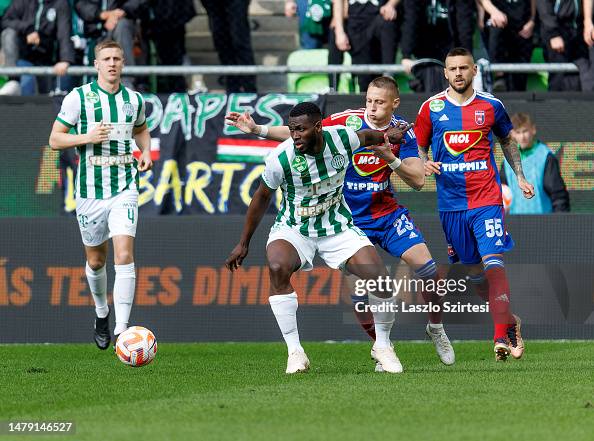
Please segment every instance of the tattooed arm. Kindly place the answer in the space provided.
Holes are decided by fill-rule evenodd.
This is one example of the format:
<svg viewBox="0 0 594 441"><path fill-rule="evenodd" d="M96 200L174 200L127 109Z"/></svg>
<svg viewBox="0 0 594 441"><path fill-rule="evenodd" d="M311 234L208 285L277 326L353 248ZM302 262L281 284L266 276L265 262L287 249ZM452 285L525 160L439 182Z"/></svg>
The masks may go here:
<svg viewBox="0 0 594 441"><path fill-rule="evenodd" d="M418 149L419 156L423 162L424 168L425 176L430 176L433 174L440 174L441 162L435 162L430 159L428 153L430 148L424 147L419 146Z"/></svg>
<svg viewBox="0 0 594 441"><path fill-rule="evenodd" d="M527 182L524 175L522 167L520 153L516 143L512 139L509 133L507 137L499 139L504 156L507 161L516 175L520 189L522 190L525 198L529 199L534 196L534 189L533 185Z"/></svg>

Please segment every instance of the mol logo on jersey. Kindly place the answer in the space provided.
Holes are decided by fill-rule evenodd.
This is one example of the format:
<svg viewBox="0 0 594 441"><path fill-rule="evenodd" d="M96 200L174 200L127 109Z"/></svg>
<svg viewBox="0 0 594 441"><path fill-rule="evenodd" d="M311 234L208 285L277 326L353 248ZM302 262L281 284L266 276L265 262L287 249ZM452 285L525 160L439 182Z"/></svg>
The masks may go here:
<svg viewBox="0 0 594 441"><path fill-rule="evenodd" d="M387 163L370 152L360 152L353 155L352 163L357 173L361 176L368 176L373 174L381 170L387 166Z"/></svg>
<svg viewBox="0 0 594 441"><path fill-rule="evenodd" d="M477 130L470 130L468 131L445 131L443 138L444 142L447 149L452 155L457 156L465 152L476 145L481 140L483 135L481 131Z"/></svg>

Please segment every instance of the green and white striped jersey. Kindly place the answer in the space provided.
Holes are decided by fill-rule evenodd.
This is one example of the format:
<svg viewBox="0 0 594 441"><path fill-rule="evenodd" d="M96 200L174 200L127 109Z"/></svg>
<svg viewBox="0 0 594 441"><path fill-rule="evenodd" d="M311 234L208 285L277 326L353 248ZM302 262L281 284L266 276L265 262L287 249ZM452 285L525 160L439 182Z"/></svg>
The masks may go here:
<svg viewBox="0 0 594 441"><path fill-rule="evenodd" d="M77 134L86 134L102 121L113 126L109 136L111 140L98 144L89 144L77 147L79 158L76 182L77 196L83 198L106 199L128 189L138 189L138 179L137 162L132 153L133 129L145 124L145 104L140 94L121 85L119 90L112 94L100 88L96 81L94 81L74 89L64 98L60 112L56 119L69 128L75 127Z"/></svg>
<svg viewBox="0 0 594 441"><path fill-rule="evenodd" d="M281 187L283 195L281 207L275 222L285 224L298 230L302 235L310 237L322 237L337 234L347 229L348 225L352 223L352 216L342 192L347 167L353 153L360 145L358 137L352 129L341 126L323 127L324 149L318 154L314 156L300 154L295 148L292 139L284 140L266 159L262 179L265 185L274 190Z"/></svg>

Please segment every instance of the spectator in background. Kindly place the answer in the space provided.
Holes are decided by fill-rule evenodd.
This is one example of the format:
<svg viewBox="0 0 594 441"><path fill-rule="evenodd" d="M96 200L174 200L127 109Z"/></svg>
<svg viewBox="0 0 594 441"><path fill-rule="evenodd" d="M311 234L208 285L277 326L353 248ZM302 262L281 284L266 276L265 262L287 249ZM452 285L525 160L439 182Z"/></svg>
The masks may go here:
<svg viewBox="0 0 594 441"><path fill-rule="evenodd" d="M580 7L581 3L574 0L537 0L537 9L541 24L541 34L545 51L545 61L553 63L574 63L579 67L580 75L570 73L549 73L549 90L554 91L582 90L582 86L580 76L589 71L590 66L587 47L582 37L583 31L583 15Z"/></svg>
<svg viewBox="0 0 594 441"><path fill-rule="evenodd" d="M16 62L18 57L18 42L16 30L9 28L5 29L4 26L1 26L2 32L1 41L3 56L3 66L11 67L16 66ZM20 95L21 91L19 82L15 78L5 77L1 79L5 82L0 89L0 95ZM0 20L9 6L12 0L0 0Z"/></svg>
<svg viewBox="0 0 594 441"><path fill-rule="evenodd" d="M248 18L248 11L250 0L201 0L206 10L209 18L209 25L213 38L213 42L222 65L230 66L239 65L255 65L254 54L252 49L250 28ZM256 92L256 77L252 75L231 75L224 77L227 93L246 92Z"/></svg>
<svg viewBox="0 0 594 441"><path fill-rule="evenodd" d="M196 14L193 0L148 0L148 6L146 16L143 20L143 34L154 43L159 65L183 65L186 52L185 38L186 34L185 26ZM187 88L185 78L181 76L158 76L158 92L165 93L184 92Z"/></svg>
<svg viewBox="0 0 594 441"><path fill-rule="evenodd" d="M479 0L487 15L483 28L486 35L487 47L491 63L530 63L533 45L532 37L534 32L536 11L536 0ZM525 91L527 84L527 74L509 74L497 73L493 87L494 91Z"/></svg>
<svg viewBox="0 0 594 441"><path fill-rule="evenodd" d="M136 29L136 20L142 17L143 9L146 5L146 0L75 0L75 10L84 22L84 34L95 44L105 40L115 40L123 49L126 66L135 66L134 44ZM121 82L129 88L132 84L132 79L123 77Z"/></svg>
<svg viewBox="0 0 594 441"><path fill-rule="evenodd" d="M401 0L348 0L348 13L345 14L345 2L338 0L333 2L333 10L335 39L337 48L342 51L349 51L353 64L394 64L398 43L398 29L396 24L397 14L397 7ZM370 83L377 74L372 73L357 76L360 90L365 91ZM348 17L345 24L344 16Z"/></svg>
<svg viewBox="0 0 594 441"><path fill-rule="evenodd" d="M414 73L415 79L411 84L411 88L417 92L440 92L448 86L444 77L442 60L446 58L447 53L454 47L463 47L472 52L472 41L475 23L475 0L404 0L404 21L402 27L402 39L401 43L402 63L407 73ZM416 67L412 56L418 60L423 58L434 59L436 63L425 63Z"/></svg>
<svg viewBox="0 0 594 441"><path fill-rule="evenodd" d="M535 197L531 199L524 198L521 190L518 186L516 179L508 179L509 176L513 176L513 170L505 159L501 168L501 183L509 186L512 194L512 201L509 214L545 214L555 212L570 212L569 194L560 172L559 162L554 154L546 144L536 140L536 127L529 114L523 113L518 113L510 117L514 128L511 133L513 139L519 146L523 171L526 179L534 185Z"/></svg>
<svg viewBox="0 0 594 441"><path fill-rule="evenodd" d="M588 47L589 59L589 69L585 79L582 83L583 91L594 91L594 26L593 22L594 16L594 0L583 0L584 23L583 24L584 28L583 32L584 40Z"/></svg>
<svg viewBox="0 0 594 441"><path fill-rule="evenodd" d="M71 40L73 45L75 65L89 65L88 51L88 42L84 34L84 22L77 13L75 9L75 4L77 0L68 0L71 11L71 23L72 21ZM58 78L56 92L64 93L64 94L86 81L86 77L66 75L64 77Z"/></svg>
<svg viewBox="0 0 594 441"><path fill-rule="evenodd" d="M18 55L17 66L49 66L53 65L55 74L61 76L66 74L69 66L74 62L74 50L70 39L71 25L71 11L67 0L41 0L37 2L29 0L13 0L2 19L2 24L5 30L11 29L15 32L18 45ZM34 95L37 87L39 93L48 93L51 88L51 78L45 77L37 77L24 74L21 78L21 91L23 95Z"/></svg>
<svg viewBox="0 0 594 441"><path fill-rule="evenodd" d="M301 49L320 49L328 40L328 35L332 12L332 0L285 0L285 16L290 17L298 16L299 20L300 45Z"/></svg>

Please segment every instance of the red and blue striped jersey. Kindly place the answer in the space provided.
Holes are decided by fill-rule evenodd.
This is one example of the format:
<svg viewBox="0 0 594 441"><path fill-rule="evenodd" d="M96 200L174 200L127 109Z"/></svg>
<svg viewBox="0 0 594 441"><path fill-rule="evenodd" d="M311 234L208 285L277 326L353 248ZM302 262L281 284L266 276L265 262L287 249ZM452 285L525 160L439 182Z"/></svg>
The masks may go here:
<svg viewBox="0 0 594 441"><path fill-rule="evenodd" d="M375 156L372 151L363 146L354 151L352 159L347 169L343 191L345 199L351 211L355 224L360 227L365 227L377 219L393 212L401 208L396 199L390 181L392 171L383 160ZM404 120L398 116L393 115L389 124L384 127L376 127L366 117L365 107L360 109L350 109L343 112L333 114L322 121L323 126L343 125L351 128L356 131L366 129L384 131ZM414 131L412 129L406 133L403 144L391 146L394 154L402 160L411 157L418 157L418 149Z"/></svg>
<svg viewBox="0 0 594 441"><path fill-rule="evenodd" d="M448 96L447 90L430 98L421 105L415 126L418 145L424 148L431 147L433 161L441 162L441 174L435 176L436 179L439 211L455 211L472 209L485 206L502 204L500 177L494 155L494 135L500 138L507 137L512 128L512 123L501 101L487 93L477 92L462 105L455 102Z"/></svg>

